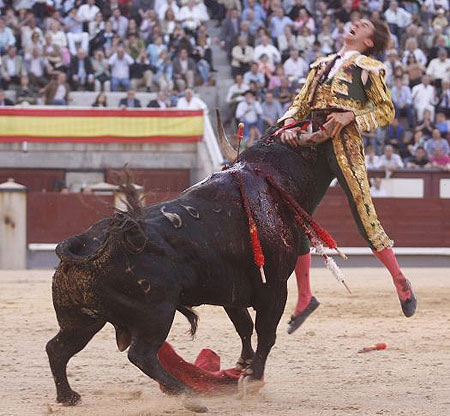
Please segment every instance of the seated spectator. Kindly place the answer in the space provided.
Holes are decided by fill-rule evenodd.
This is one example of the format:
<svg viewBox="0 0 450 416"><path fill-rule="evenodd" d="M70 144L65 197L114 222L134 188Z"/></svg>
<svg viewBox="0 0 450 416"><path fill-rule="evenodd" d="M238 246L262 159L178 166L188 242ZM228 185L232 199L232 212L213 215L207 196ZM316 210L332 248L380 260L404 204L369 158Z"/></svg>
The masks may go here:
<svg viewBox="0 0 450 416"><path fill-rule="evenodd" d="M181 20L179 17L180 8L178 6L176 2L176 0L165 0L167 1L161 3L161 5L158 10L156 10L159 20L162 21L167 17L167 11L171 11L176 21L177 20Z"/></svg>
<svg viewBox="0 0 450 416"><path fill-rule="evenodd" d="M398 118L395 118L392 123L391 125L387 126L386 131L387 133L385 143L388 144L392 145L396 151L398 151L398 147L403 140L405 136L405 131L404 127L400 124Z"/></svg>
<svg viewBox="0 0 450 416"><path fill-rule="evenodd" d="M384 63L384 65L386 69L386 83L389 87L393 87L395 81L394 72L397 67L401 67L402 65L401 61L398 58L398 54L396 50L395 49L391 49L387 51L387 59ZM403 85L403 82L402 77L398 77L401 79Z"/></svg>
<svg viewBox="0 0 450 416"><path fill-rule="evenodd" d="M173 62L173 70L174 74L175 82L179 91L183 91L186 87L191 89L194 85L195 76L196 72L196 66L195 62L192 58L188 56L188 49L181 49L178 55Z"/></svg>
<svg viewBox="0 0 450 416"><path fill-rule="evenodd" d="M105 93L104 92L100 92L97 96L95 101L92 105L92 107L104 107L104 108L108 107L107 102L107 98Z"/></svg>
<svg viewBox="0 0 450 416"><path fill-rule="evenodd" d="M64 18L65 30L67 34L67 38L69 50L71 55L76 55L77 48L76 44L81 42L81 46L88 54L89 48L89 34L83 30L83 24L78 17L76 8L72 8L67 16Z"/></svg>
<svg viewBox="0 0 450 416"><path fill-rule="evenodd" d="M380 156L376 155L374 146L370 145L368 145L365 150L365 160L366 168L369 169L375 169L379 168L380 162Z"/></svg>
<svg viewBox="0 0 450 416"><path fill-rule="evenodd" d="M164 18L161 22L161 26L162 32L166 37L170 37L174 32L177 23L176 21L176 17L173 10L171 8L166 11Z"/></svg>
<svg viewBox="0 0 450 416"><path fill-rule="evenodd" d="M378 177L375 177L370 179L371 186L370 188L370 192L371 196L375 198L378 197L386 197L388 196L386 191L382 186L383 182L382 178Z"/></svg>
<svg viewBox="0 0 450 416"><path fill-rule="evenodd" d="M274 89L274 95L278 100L282 106L283 112L287 111L293 100L295 94L295 90L287 77L281 79L281 86Z"/></svg>
<svg viewBox="0 0 450 416"><path fill-rule="evenodd" d="M330 27L331 21L329 16L327 16L324 20L321 31L318 35L317 38L321 45L321 52L325 55L331 54L334 50L334 40L332 36L330 31Z"/></svg>
<svg viewBox="0 0 450 416"><path fill-rule="evenodd" d="M387 22L392 33L399 37L412 21L412 15L403 8L398 6L398 1L391 1L388 8L384 14Z"/></svg>
<svg viewBox="0 0 450 416"><path fill-rule="evenodd" d="M289 57L290 51L294 49L298 51L297 37L293 34L291 26L286 26L283 34L278 37L277 41L278 45L278 49L281 51L282 61L284 61Z"/></svg>
<svg viewBox="0 0 450 416"><path fill-rule="evenodd" d="M442 82L442 89L440 93L438 98L438 102L437 111L439 112L443 112L447 118L450 117L450 83L449 79L444 79Z"/></svg>
<svg viewBox="0 0 450 416"><path fill-rule="evenodd" d="M187 5L181 7L178 17L179 20L182 24L183 28L192 32L194 32L200 25L200 24L209 20L209 17L205 5L200 1L197 5L195 0L188 0Z"/></svg>
<svg viewBox="0 0 450 416"><path fill-rule="evenodd" d="M245 93L245 99L239 103L236 109L236 119L244 123L243 141L245 146L249 147L253 144L255 140L259 138L263 129L263 122L262 118L263 111L260 103L256 100L253 92L250 90Z"/></svg>
<svg viewBox="0 0 450 416"><path fill-rule="evenodd" d="M250 68L250 70L245 73L243 79L244 82L248 85L250 85L250 81L256 81L259 88L263 88L265 84L265 81L264 74L258 72L258 63L256 62L252 62Z"/></svg>
<svg viewBox="0 0 450 416"><path fill-rule="evenodd" d="M426 72L430 77L433 82L434 86L439 89L441 88L442 80L448 78L450 75L450 58L447 57L447 52L445 48L441 48L438 53L438 57L431 60L427 68Z"/></svg>
<svg viewBox="0 0 450 416"><path fill-rule="evenodd" d="M412 103L412 99L411 90L408 85L403 85L401 77L396 77L392 89L391 94L392 100L394 104L396 116L406 116L408 120L409 127L411 128L415 125L414 113L414 109Z"/></svg>
<svg viewBox="0 0 450 416"><path fill-rule="evenodd" d="M272 91L279 87L281 87L281 82L283 78L286 78L283 65L279 64L276 68L275 71L270 80L267 89Z"/></svg>
<svg viewBox="0 0 450 416"><path fill-rule="evenodd" d="M121 14L120 8L115 8L111 17L112 29L119 35L122 40L124 40L127 32L128 26L129 23L127 18Z"/></svg>
<svg viewBox="0 0 450 416"><path fill-rule="evenodd" d="M187 110L202 110L207 111L207 106L205 102L198 97L194 95L193 90L189 88L188 87L185 91L185 95L179 99L176 106L178 109Z"/></svg>
<svg viewBox="0 0 450 416"><path fill-rule="evenodd" d="M94 71L91 59L87 55L84 49L80 47L77 52L76 56L72 58L70 65L69 72L69 81L72 89L76 91L80 89L86 89L90 91L94 91Z"/></svg>
<svg viewBox="0 0 450 416"><path fill-rule="evenodd" d="M408 75L410 89L420 84L424 73L426 72L425 66L417 62L416 57L412 54L408 56L408 58L406 67L406 71ZM393 74L397 77L399 75Z"/></svg>
<svg viewBox="0 0 450 416"><path fill-rule="evenodd" d="M434 147L433 155L430 159L433 167L440 169L444 171L450 171L450 157L447 152L446 154L444 151L442 147L441 146L438 146Z"/></svg>
<svg viewBox="0 0 450 416"><path fill-rule="evenodd" d="M43 36L41 40L40 34L36 32L31 35L31 37L30 41L24 49L25 53L25 55L30 55L34 49L37 49L41 54L43 51Z"/></svg>
<svg viewBox="0 0 450 416"><path fill-rule="evenodd" d="M247 15L251 12L254 16L254 19L260 23L262 25L263 25L266 18L266 13L260 2L259 2L255 0L247 0L247 6L245 6L243 11L242 14L242 19L245 20L249 20Z"/></svg>
<svg viewBox="0 0 450 416"><path fill-rule="evenodd" d="M1 17L0 20L0 53L2 54L8 51L8 49L16 44L16 40L11 29L8 26L7 28L4 21Z"/></svg>
<svg viewBox="0 0 450 416"><path fill-rule="evenodd" d="M299 50L303 51L310 50L315 41L315 37L314 35L308 27L303 27L299 33L297 37L297 43ZM321 49L322 45L320 45L319 51L321 54Z"/></svg>
<svg viewBox="0 0 450 416"><path fill-rule="evenodd" d="M316 41L312 44L312 48L308 49L305 53L303 57L310 66L315 60L324 55L321 51L321 46L320 42Z"/></svg>
<svg viewBox="0 0 450 416"><path fill-rule="evenodd" d="M171 106L170 100L165 91L162 90L157 93L157 97L154 99L149 101L147 107L152 108L159 108L163 109L170 108Z"/></svg>
<svg viewBox="0 0 450 416"><path fill-rule="evenodd" d="M31 85L41 88L46 85L48 81L46 77L47 64L39 49L36 48L30 53L25 54L25 58L24 62L26 71L28 75Z"/></svg>
<svg viewBox="0 0 450 416"><path fill-rule="evenodd" d="M284 11L282 7L277 7L274 11L271 17L270 25L270 29L272 40L276 42L279 36L283 35L286 27L292 26L295 23L287 16L285 16Z"/></svg>
<svg viewBox="0 0 450 416"><path fill-rule="evenodd" d="M299 53L297 49L291 49L290 54L290 58L286 60L283 66L284 68L284 74L288 77L291 82L297 81L298 79L303 78L309 69L309 68L306 62L303 58L299 56Z"/></svg>
<svg viewBox="0 0 450 416"><path fill-rule="evenodd" d="M152 39L152 35L156 27L158 27L159 23L157 14L154 10L150 9L145 12L139 29L140 34L140 38L145 40L147 44L150 43L154 40L154 36Z"/></svg>
<svg viewBox="0 0 450 416"><path fill-rule="evenodd" d="M53 77L46 87L40 91L44 96L44 101L46 105L67 105L69 101L70 87L66 80L66 74L62 72L58 73L55 73Z"/></svg>
<svg viewBox="0 0 450 416"><path fill-rule="evenodd" d="M261 44L255 47L253 57L254 61L258 61L263 54L267 55L270 60L275 64L279 63L281 61L281 57L280 53L277 48L275 48L270 42L270 38L266 35L261 36Z"/></svg>
<svg viewBox="0 0 450 416"><path fill-rule="evenodd" d="M269 59L267 55L263 54L263 56L262 54L258 63L258 72L262 73L265 77L265 85L267 85L270 80L271 77L275 70L275 68L273 64Z"/></svg>
<svg viewBox="0 0 450 416"><path fill-rule="evenodd" d="M228 12L226 19L223 22L220 36L221 44L228 56L231 56L231 52L234 45L235 40L240 34L239 34L242 23L240 23L240 14L237 9L233 9ZM247 24L247 34L248 32L248 22ZM251 43L247 38L247 40L250 45ZM242 29L241 31L241 35L242 37Z"/></svg>
<svg viewBox="0 0 450 416"><path fill-rule="evenodd" d="M38 90L30 84L28 76L24 75L21 78L21 83L16 93L16 104L29 105L34 105L38 103Z"/></svg>
<svg viewBox="0 0 450 416"><path fill-rule="evenodd" d="M0 107L7 106L14 106L14 103L10 99L5 96L5 94L4 90L0 88Z"/></svg>
<svg viewBox="0 0 450 416"><path fill-rule="evenodd" d="M94 80L95 78L94 85L95 91L110 91L111 87L111 74L109 70L109 65L107 60L102 50L97 50L94 55L94 59L92 61L92 66L94 73Z"/></svg>
<svg viewBox="0 0 450 416"><path fill-rule="evenodd" d="M17 54L17 48L14 46L10 46L8 50L7 54L2 57L1 62L1 71L2 83L4 88L8 89L12 87L18 87L20 84L20 78L24 75L26 75L26 70L23 62L23 58Z"/></svg>
<svg viewBox="0 0 450 416"><path fill-rule="evenodd" d="M77 18L78 16L79 21L85 24L85 32L87 32L89 23L94 21L96 18L96 16L100 11L99 7L95 5L95 0L86 0L86 3L80 6L77 13Z"/></svg>
<svg viewBox="0 0 450 416"><path fill-rule="evenodd" d="M243 74L250 70L250 66L253 59L253 54L254 52L253 47L247 44L247 40L243 37L239 35L238 41L238 45L234 46L231 53L232 57L231 66L232 76L234 77L238 74Z"/></svg>
<svg viewBox="0 0 450 416"><path fill-rule="evenodd" d="M403 57L403 64L405 64L406 65L409 61L409 56L412 55L414 56L416 60L420 65L425 66L427 62L427 60L426 56L423 51L419 48L418 49L417 41L415 38L411 38L407 40Z"/></svg>
<svg viewBox="0 0 450 416"><path fill-rule="evenodd" d="M441 148L442 152L446 155L450 155L450 148L449 144L446 140L442 138L440 131L436 128L432 130L432 135L431 139L428 139L425 144L425 148L426 152L430 155L434 155L435 153L435 148L437 147Z"/></svg>
<svg viewBox="0 0 450 416"><path fill-rule="evenodd" d="M379 168L386 170L386 177L390 177L395 170L399 168L403 168L404 165L401 158L398 154L394 153L394 148L390 145L386 145L384 150L384 154L380 157L379 164Z"/></svg>
<svg viewBox="0 0 450 416"><path fill-rule="evenodd" d="M119 107L123 109L124 108L141 108L141 105L140 100L135 98L135 90L131 89L127 90L127 94L126 98L122 98L119 102Z"/></svg>
<svg viewBox="0 0 450 416"><path fill-rule="evenodd" d="M61 29L61 25L58 21L54 21L51 25L49 31L45 34L50 36L51 40L51 44L54 45L58 46L60 50L67 48L67 38L65 32Z"/></svg>
<svg viewBox="0 0 450 416"><path fill-rule="evenodd" d="M306 28L309 30L309 33L313 33L315 30L315 24L314 20L310 14L308 12L306 8L301 8L298 12L298 16L295 18L294 25L295 30L299 33L302 33L303 29Z"/></svg>
<svg viewBox="0 0 450 416"><path fill-rule="evenodd" d="M268 91L265 96L265 100L262 105L262 118L264 122L264 129L273 125L277 122L277 121L283 114L281 106L278 100L274 99L273 93L270 91Z"/></svg>
<svg viewBox="0 0 450 416"><path fill-rule="evenodd" d="M36 21L33 13L28 13L25 19L22 23L21 31L20 32L22 47L27 51L31 50L39 44L42 46L44 39L43 33L41 29L36 25ZM31 44L33 40L33 35L37 34L37 39L35 39L32 46ZM1 27L1 21L0 23L0 29Z"/></svg>
<svg viewBox="0 0 450 416"><path fill-rule="evenodd" d="M408 160L408 161L405 167L413 169L420 168L428 168L432 166L432 165L429 159L425 150L422 146L418 146L414 153L414 156Z"/></svg>
<svg viewBox="0 0 450 416"><path fill-rule="evenodd" d="M130 55L126 54L124 50L123 45L119 45L116 52L109 58L108 62L111 68L111 87L112 91L118 91L122 87L127 90L130 88L130 67L134 62Z"/></svg>
<svg viewBox="0 0 450 416"><path fill-rule="evenodd" d="M95 20L88 22L88 28L90 47L91 51L99 48L101 45L98 44L98 40L101 35L105 30L106 24L104 20L101 12L98 12L95 16Z"/></svg>
<svg viewBox="0 0 450 416"><path fill-rule="evenodd" d="M437 104L434 87L430 83L430 79L428 75L424 75L422 78L422 82L414 87L413 87L412 91L412 95L413 103L417 116L418 120L423 120L424 111L426 110L430 111L431 119L434 119L435 104Z"/></svg>
<svg viewBox="0 0 450 416"><path fill-rule="evenodd" d="M160 90L172 90L174 85L173 78L173 65L168 52L166 51L162 51L158 60L156 64L157 71L153 79L154 83L158 85Z"/></svg>
<svg viewBox="0 0 450 416"><path fill-rule="evenodd" d="M155 68L156 68L157 62L159 58L162 51L166 51L168 50L167 46L163 43L163 39L162 36L158 36L154 38L154 43L149 44L146 50L150 65Z"/></svg>
<svg viewBox="0 0 450 416"><path fill-rule="evenodd" d="M148 58L144 49L141 53L130 68L130 72L132 88L136 90L141 87L145 87L146 91L149 92L152 90L153 78L153 74Z"/></svg>
<svg viewBox="0 0 450 416"><path fill-rule="evenodd" d="M255 36L258 30L254 31L253 31L250 26L250 22L248 21L242 21L240 27L240 31L239 36L240 36L246 39L248 45L252 46L254 48L256 43L255 40Z"/></svg>
<svg viewBox="0 0 450 416"><path fill-rule="evenodd" d="M135 19L131 18L130 20L129 18L128 26L125 37L128 39L131 35L133 35L137 38L139 39L139 29L137 23Z"/></svg>
<svg viewBox="0 0 450 416"><path fill-rule="evenodd" d="M446 137L450 131L450 120L448 120L443 112L440 112L436 114L436 128L438 128L440 132L443 137Z"/></svg>
<svg viewBox="0 0 450 416"><path fill-rule="evenodd" d="M126 45L126 51L135 61L142 53L146 53L146 47L144 42L136 36L137 35L133 33L128 35Z"/></svg>

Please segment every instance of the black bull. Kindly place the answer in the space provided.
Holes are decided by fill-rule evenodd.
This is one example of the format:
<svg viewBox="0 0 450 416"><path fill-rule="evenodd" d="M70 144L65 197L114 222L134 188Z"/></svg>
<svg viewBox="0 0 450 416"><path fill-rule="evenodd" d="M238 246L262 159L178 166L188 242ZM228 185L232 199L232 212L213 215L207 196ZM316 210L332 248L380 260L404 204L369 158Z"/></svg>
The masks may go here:
<svg viewBox="0 0 450 416"><path fill-rule="evenodd" d="M299 250L302 232L295 222L292 210L284 203L278 191L268 184L266 177L270 176L278 183L309 213L314 209L316 199L314 150L302 148L292 149L271 138L266 134L265 138L241 154L237 163L228 169L214 174L202 182L188 189L175 200L141 208L132 197L129 213L118 213L96 223L83 234L68 239L58 245L57 252L61 260L53 279L53 301L61 331L47 345L47 351L57 390L57 401L74 405L81 397L69 387L66 374L66 364L72 356L82 350L94 335L108 322L115 325L119 350L125 350L129 345L128 359L150 377L165 386L166 390L175 393L189 391L185 385L171 377L162 367L156 353L168 335L177 309L188 317L195 331L196 316L189 308L201 304L223 305L242 341L241 362L251 362L246 373L249 380L262 378L267 357L275 342L277 326L284 310L287 294L287 281L294 268ZM266 285L262 283L259 271L254 262L248 222L239 188L240 177L258 229L265 260ZM251 341L253 322L248 312L247 307L254 307L256 314L257 349L253 351Z"/></svg>

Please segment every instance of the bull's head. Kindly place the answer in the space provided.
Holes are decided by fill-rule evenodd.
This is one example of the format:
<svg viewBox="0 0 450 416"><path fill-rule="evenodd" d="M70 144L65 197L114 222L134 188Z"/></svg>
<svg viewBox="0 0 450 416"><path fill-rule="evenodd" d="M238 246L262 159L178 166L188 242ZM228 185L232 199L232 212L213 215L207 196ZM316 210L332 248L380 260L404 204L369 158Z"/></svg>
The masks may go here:
<svg viewBox="0 0 450 416"><path fill-rule="evenodd" d="M219 146L223 155L230 163L234 163L237 156L237 152L232 146L227 137L220 117L220 113L218 109L216 109L217 122L218 140Z"/></svg>

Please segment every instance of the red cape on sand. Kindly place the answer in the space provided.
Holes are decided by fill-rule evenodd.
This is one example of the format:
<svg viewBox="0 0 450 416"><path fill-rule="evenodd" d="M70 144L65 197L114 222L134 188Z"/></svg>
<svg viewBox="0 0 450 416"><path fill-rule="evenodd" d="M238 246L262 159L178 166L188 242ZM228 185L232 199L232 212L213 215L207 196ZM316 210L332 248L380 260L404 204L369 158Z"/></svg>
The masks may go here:
<svg viewBox="0 0 450 416"><path fill-rule="evenodd" d="M209 349L202 349L199 354L194 364L186 362L183 358L178 355L170 344L165 342L158 352L158 358L161 364L168 373L173 377L188 386L194 391L198 393L218 393L228 388L236 386L242 371L233 368L224 370L220 370L220 357L213 351ZM161 389L165 392L164 386L160 385Z"/></svg>

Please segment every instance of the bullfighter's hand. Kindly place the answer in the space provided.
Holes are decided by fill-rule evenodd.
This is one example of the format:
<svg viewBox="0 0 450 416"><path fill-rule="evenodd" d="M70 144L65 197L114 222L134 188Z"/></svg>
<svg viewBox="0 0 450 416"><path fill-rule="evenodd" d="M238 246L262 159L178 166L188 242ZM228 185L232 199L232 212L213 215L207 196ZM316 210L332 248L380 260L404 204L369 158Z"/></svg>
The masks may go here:
<svg viewBox="0 0 450 416"><path fill-rule="evenodd" d="M297 132L293 130L287 129L289 130L286 130L281 134L280 139L282 143L287 144L293 147L297 147L299 145L299 141L297 136ZM295 121L294 119L290 118L289 118L285 120L284 125L287 125Z"/></svg>
<svg viewBox="0 0 450 416"><path fill-rule="evenodd" d="M351 111L346 112L337 112L329 114L326 122L323 126L329 135L331 137L335 137L339 135L344 127L345 127L355 120L355 114Z"/></svg>

